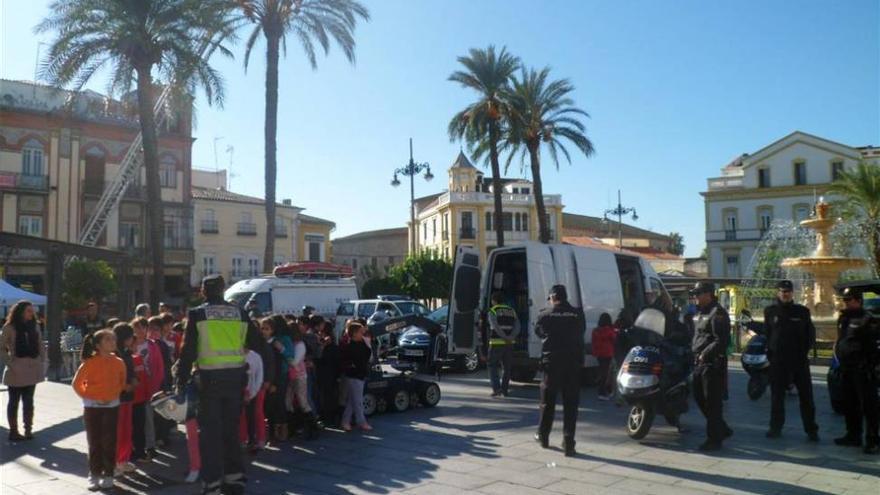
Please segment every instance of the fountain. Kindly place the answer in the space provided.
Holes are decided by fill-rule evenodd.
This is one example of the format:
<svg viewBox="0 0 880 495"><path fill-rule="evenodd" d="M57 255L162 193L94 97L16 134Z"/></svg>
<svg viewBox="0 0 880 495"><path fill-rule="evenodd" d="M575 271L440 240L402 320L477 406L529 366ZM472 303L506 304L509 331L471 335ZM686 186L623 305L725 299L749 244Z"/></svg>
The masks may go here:
<svg viewBox="0 0 880 495"><path fill-rule="evenodd" d="M836 220L829 217L830 205L821 197L815 207L815 216L800 222L801 226L815 231L816 239L816 250L812 255L785 259L780 263L783 268L800 270L811 275L813 279L812 287L805 287L803 291L804 298L803 303L809 308L815 318L832 318L835 312L834 284L838 282L841 272L862 267L866 263L864 259L831 255L830 230L835 226Z"/></svg>

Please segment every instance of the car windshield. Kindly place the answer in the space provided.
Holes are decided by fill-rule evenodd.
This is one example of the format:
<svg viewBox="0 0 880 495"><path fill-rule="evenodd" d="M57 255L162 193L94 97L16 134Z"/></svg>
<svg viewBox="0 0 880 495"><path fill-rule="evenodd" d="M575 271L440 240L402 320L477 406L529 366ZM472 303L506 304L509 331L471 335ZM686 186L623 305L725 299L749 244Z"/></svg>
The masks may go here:
<svg viewBox="0 0 880 495"><path fill-rule="evenodd" d="M438 323L442 323L445 324L448 316L448 311L449 305L444 305L430 313L427 318Z"/></svg>
<svg viewBox="0 0 880 495"><path fill-rule="evenodd" d="M243 308L253 294L253 292L237 292L232 294L227 297L227 301L234 304L239 307Z"/></svg>
<svg viewBox="0 0 880 495"><path fill-rule="evenodd" d="M429 313L428 309L420 303L416 302L401 302L399 301L395 303L397 307L403 315L415 314L424 316Z"/></svg>

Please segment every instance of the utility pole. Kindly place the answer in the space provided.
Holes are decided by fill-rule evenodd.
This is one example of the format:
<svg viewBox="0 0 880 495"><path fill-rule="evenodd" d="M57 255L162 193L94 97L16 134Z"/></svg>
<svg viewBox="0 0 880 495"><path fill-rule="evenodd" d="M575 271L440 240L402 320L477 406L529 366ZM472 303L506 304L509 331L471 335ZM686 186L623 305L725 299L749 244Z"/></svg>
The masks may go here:
<svg viewBox="0 0 880 495"><path fill-rule="evenodd" d="M623 215L630 214L631 212L633 221L638 221L638 216L634 207L623 207L621 199L621 193L618 189L618 202L616 208L605 210L603 217L603 222L607 223L609 214L618 216L618 249L622 251L622 219Z"/></svg>
<svg viewBox="0 0 880 495"><path fill-rule="evenodd" d="M409 176L410 180L410 214L411 238L410 255L414 255L416 251L416 233L415 214L414 191L414 177L426 169L424 177L426 181L430 181L434 177L427 162L423 163L416 163L413 158L413 154L412 137L409 140L409 148L410 156L408 164L401 168L395 169L391 185L395 187L400 185L398 174Z"/></svg>

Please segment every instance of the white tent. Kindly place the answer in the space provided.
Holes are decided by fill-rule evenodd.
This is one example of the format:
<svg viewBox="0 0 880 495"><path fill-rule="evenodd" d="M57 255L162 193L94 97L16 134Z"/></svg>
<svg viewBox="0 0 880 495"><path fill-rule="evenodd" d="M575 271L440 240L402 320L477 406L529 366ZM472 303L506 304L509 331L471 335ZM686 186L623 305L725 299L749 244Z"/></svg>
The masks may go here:
<svg viewBox="0 0 880 495"><path fill-rule="evenodd" d="M37 306L45 306L47 302L47 297L20 289L8 283L4 280L0 279L0 309L4 309L10 307L20 300L26 300Z"/></svg>

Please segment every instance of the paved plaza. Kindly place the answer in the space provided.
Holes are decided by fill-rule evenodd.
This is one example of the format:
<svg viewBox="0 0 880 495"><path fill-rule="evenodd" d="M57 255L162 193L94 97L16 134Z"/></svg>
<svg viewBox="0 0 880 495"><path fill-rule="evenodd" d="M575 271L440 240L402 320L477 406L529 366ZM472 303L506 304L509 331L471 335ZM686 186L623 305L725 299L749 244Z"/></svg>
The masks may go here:
<svg viewBox="0 0 880 495"><path fill-rule="evenodd" d="M832 438L843 434L843 418L831 414L822 368L813 369L821 439L819 445L808 443L801 430L796 397L787 400L788 421L782 439L771 441L764 438L769 412L769 396L753 403L745 397L745 376L738 368L731 370L731 400L726 403L726 416L736 433L722 452L708 455L695 450L703 438L704 421L694 406L682 421L692 430L682 435L661 423L641 442L631 441L624 432L625 409L596 399L595 388L583 389L575 458L565 458L560 449L559 419L549 450L542 450L532 441L537 415L538 384L516 386L510 399L490 399L484 373L444 376L441 383L443 398L439 407L373 417L374 432L367 434L326 431L317 441L289 443L254 456L248 469L248 493L262 494L385 493L436 494L473 493L510 495L521 494L650 494L654 495L757 494L821 494L876 495L880 492L880 458L863 455L860 450L834 447ZM2 428L2 495L70 495L86 492L86 446L79 401L67 384L43 383L36 388L37 440L11 445L6 442L7 431ZM179 435L168 452L139 472L120 480L114 493L198 494L198 486L182 482L187 467L183 436ZM7 397L2 392L3 408Z"/></svg>

